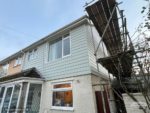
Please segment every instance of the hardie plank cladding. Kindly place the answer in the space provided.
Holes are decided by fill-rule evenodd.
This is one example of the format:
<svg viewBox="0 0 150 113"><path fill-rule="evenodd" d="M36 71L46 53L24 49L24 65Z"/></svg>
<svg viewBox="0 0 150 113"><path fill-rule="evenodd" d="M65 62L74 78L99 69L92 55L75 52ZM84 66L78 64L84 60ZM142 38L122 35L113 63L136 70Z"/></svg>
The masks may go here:
<svg viewBox="0 0 150 113"><path fill-rule="evenodd" d="M27 69L32 67L36 67L42 75L44 77L48 80L51 79L68 77L80 75L87 74L91 72L90 70L88 52L88 46L86 34L87 34L87 29L86 25L82 25L70 31L71 43L71 55L67 57L48 62L47 60L48 52L48 42L37 47L38 56L37 58L30 61L27 60L28 52L25 56L25 61L23 67L23 69Z"/></svg>

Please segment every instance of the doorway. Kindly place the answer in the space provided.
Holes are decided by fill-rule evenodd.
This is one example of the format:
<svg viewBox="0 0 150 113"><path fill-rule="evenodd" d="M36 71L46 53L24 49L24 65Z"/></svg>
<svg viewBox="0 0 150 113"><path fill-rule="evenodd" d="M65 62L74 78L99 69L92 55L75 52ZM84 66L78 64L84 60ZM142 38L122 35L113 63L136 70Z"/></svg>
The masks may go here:
<svg viewBox="0 0 150 113"><path fill-rule="evenodd" d="M110 109L109 104L107 93L106 91L96 91L95 93L96 97L97 111L97 113L110 113Z"/></svg>

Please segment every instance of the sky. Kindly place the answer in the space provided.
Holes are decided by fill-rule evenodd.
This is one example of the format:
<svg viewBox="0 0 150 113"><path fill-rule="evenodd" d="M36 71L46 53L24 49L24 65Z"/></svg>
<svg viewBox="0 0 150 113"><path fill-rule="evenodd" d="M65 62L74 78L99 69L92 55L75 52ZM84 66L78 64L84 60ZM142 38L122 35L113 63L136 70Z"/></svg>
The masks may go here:
<svg viewBox="0 0 150 113"><path fill-rule="evenodd" d="M18 51L38 40L69 23L73 21L86 14L84 6L86 2L90 2L92 0L0 0L0 60L1 60ZM117 2L124 2L118 6L122 9L125 10L124 13L127 19L129 32L132 34L141 21L142 19L141 13L142 7L146 2L143 1L145 0L117 0Z"/></svg>

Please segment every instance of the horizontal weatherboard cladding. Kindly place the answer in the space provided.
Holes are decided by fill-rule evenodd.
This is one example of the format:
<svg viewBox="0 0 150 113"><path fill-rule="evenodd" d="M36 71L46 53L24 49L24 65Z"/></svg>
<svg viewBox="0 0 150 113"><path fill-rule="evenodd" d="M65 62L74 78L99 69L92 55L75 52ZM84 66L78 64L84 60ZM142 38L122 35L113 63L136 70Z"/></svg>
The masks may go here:
<svg viewBox="0 0 150 113"><path fill-rule="evenodd" d="M90 72L89 60L88 55L87 39L86 35L87 33L86 29L86 25L82 25L80 26L70 30L69 35L70 33L71 47L71 53L69 56L62 58L57 59L53 61L48 61L48 55L49 43L51 42L47 42L37 47L37 50L38 54L37 58L30 61L28 61L28 57L27 59L28 53L26 53L25 57L25 61L23 67L23 69L27 69L32 67L36 67L36 68L46 80L61 78L75 76L87 74L91 73ZM69 32L64 33L65 34ZM53 38L55 38L54 36Z"/></svg>

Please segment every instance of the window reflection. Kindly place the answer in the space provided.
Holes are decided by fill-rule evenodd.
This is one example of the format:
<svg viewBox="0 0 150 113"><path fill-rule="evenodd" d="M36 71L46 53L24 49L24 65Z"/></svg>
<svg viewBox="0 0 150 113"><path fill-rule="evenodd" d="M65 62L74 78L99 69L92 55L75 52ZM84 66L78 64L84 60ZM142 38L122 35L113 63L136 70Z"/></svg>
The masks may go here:
<svg viewBox="0 0 150 113"><path fill-rule="evenodd" d="M19 94L21 86L19 85L15 85L15 86L12 98L10 106L9 113L15 113L17 107L17 103L19 98Z"/></svg>
<svg viewBox="0 0 150 113"><path fill-rule="evenodd" d="M30 84L29 92L27 102L26 108L26 112L24 113L39 113L40 102L41 94L41 89L42 85L40 84Z"/></svg>
<svg viewBox="0 0 150 113"><path fill-rule="evenodd" d="M53 92L53 106L57 106L68 107L74 107L72 105L73 101L72 96L72 91L62 91L58 92Z"/></svg>
<svg viewBox="0 0 150 113"><path fill-rule="evenodd" d="M7 88L6 96L5 97L2 109L2 113L7 113L9 105L10 99L12 92L13 87L8 87L10 88Z"/></svg>
<svg viewBox="0 0 150 113"><path fill-rule="evenodd" d="M52 105L55 107L73 107L73 99L72 88L72 84L70 83L66 83L64 84L57 84L53 86L53 98Z"/></svg>

